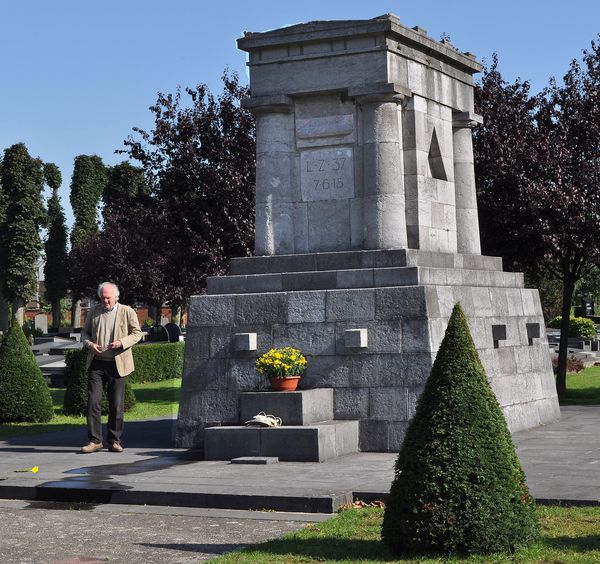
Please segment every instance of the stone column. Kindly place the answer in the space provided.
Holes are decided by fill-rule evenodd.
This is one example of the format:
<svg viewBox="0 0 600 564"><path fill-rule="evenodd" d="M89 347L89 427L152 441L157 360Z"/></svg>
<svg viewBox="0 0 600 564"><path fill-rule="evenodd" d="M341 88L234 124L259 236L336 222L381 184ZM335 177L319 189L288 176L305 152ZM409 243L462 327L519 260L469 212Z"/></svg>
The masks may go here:
<svg viewBox="0 0 600 564"><path fill-rule="evenodd" d="M244 106L252 112L256 119L256 200L255 255L289 254L294 253L293 190L292 172L295 158L293 104L290 98L284 95L254 98L244 101Z"/></svg>
<svg viewBox="0 0 600 564"><path fill-rule="evenodd" d="M477 206L472 138L472 127L483 122L481 117L471 112L454 113L453 120L453 141L454 175L456 206L457 253L481 255L480 237Z"/></svg>
<svg viewBox="0 0 600 564"><path fill-rule="evenodd" d="M404 180L402 150L402 122L401 104L406 94L395 84L383 84L379 91L363 92L370 87L349 90L349 95L355 97L361 111L361 136L363 167L363 215L364 249L373 249L407 248Z"/></svg>

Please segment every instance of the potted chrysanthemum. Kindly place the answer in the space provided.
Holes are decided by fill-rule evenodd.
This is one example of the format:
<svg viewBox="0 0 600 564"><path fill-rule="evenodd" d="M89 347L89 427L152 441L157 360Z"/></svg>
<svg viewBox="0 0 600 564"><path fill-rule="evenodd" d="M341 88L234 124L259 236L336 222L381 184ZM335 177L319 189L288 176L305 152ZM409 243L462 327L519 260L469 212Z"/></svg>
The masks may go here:
<svg viewBox="0 0 600 564"><path fill-rule="evenodd" d="M280 391L292 391L296 389L307 363L305 356L297 349L289 347L273 348L262 355L256 360L256 370L268 377L273 390Z"/></svg>

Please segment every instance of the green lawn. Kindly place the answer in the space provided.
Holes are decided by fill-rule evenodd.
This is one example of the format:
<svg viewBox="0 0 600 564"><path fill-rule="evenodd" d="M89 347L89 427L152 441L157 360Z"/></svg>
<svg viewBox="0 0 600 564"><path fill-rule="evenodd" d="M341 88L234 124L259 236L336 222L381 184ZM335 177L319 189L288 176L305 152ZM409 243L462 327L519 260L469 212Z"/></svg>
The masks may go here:
<svg viewBox="0 0 600 564"><path fill-rule="evenodd" d="M154 383L140 384L131 384L138 402L134 408L125 414L125 421L141 420L173 415L178 412L181 379L172 379ZM62 408L65 389L51 388L50 390L54 406L55 417L49 423L26 423L0 424L0 439L16 436L72 429L86 424L85 417L67 416L62 413ZM106 417L103 417L103 422L106 422Z"/></svg>
<svg viewBox="0 0 600 564"><path fill-rule="evenodd" d="M419 557L400 559L393 557L379 540L383 510L379 508L355 509L344 511L331 520L309 526L298 532L289 534L279 539L260 544L243 551L237 551L211 560L211 562L243 564L307 563L311 562L350 563L419 562L430 563L472 562L485 563L502 563L506 562L539 563L545 562L560 563L585 563L600 562L600 508L576 508L538 507L542 533L541 539L534 546L510 556L498 555L486 557L478 556L467 558Z"/></svg>
<svg viewBox="0 0 600 564"><path fill-rule="evenodd" d="M593 366L576 373L569 373L567 376L567 390L566 395L559 401L563 405L600 405L600 366Z"/></svg>

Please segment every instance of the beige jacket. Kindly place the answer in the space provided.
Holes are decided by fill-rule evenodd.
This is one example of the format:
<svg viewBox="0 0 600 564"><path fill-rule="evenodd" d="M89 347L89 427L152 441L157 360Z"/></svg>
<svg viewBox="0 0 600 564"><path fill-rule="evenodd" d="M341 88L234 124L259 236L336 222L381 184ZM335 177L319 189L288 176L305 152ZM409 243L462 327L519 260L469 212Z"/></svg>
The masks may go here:
<svg viewBox="0 0 600 564"><path fill-rule="evenodd" d="M131 347L141 339L142 334L136 312L128 306L119 303L117 308L114 331L114 340L121 340L123 348L115 352L115 362L117 370L120 376L124 377L134 371L134 365ZM81 332L81 340L87 346L87 341L96 342L97 330L102 309L102 305L97 305L89 310L89 312ZM95 354L89 349L86 364L87 369L89 369Z"/></svg>

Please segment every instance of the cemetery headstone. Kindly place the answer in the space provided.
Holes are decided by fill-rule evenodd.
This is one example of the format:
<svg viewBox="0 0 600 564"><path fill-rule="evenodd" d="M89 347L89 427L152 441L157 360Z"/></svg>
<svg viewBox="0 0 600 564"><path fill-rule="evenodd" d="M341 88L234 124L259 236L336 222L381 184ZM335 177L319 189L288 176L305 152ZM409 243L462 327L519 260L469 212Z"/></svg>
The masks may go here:
<svg viewBox="0 0 600 564"><path fill-rule="evenodd" d="M35 316L34 321L34 326L36 330L40 331L44 334L48 334L48 320L46 315L44 314L39 314Z"/></svg>

